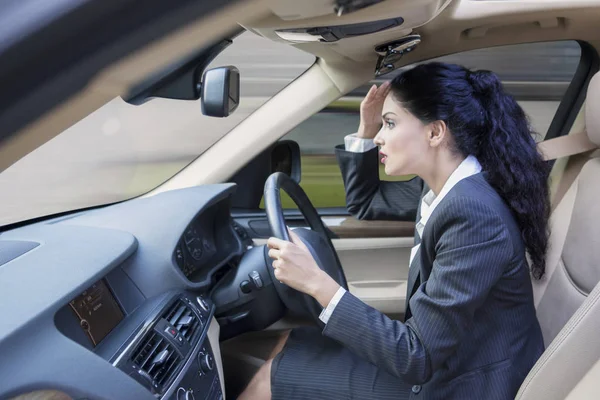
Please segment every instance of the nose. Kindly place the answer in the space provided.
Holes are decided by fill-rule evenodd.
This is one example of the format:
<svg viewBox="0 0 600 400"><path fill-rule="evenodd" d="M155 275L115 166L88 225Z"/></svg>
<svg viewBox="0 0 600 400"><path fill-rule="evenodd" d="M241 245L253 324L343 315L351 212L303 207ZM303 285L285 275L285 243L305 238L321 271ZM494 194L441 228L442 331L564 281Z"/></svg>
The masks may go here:
<svg viewBox="0 0 600 400"><path fill-rule="evenodd" d="M375 145L380 146L381 146L384 144L384 140L383 140L381 132L382 132L382 129L380 129L376 135L373 140Z"/></svg>

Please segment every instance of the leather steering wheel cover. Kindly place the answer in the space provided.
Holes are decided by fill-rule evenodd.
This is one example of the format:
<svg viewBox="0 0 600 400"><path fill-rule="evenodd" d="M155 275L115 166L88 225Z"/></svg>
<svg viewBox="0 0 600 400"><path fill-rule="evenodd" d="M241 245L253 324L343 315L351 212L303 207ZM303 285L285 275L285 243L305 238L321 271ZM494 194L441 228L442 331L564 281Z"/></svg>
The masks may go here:
<svg viewBox="0 0 600 400"><path fill-rule="evenodd" d="M273 236L283 240L290 241L281 203L280 190L284 190L298 207L312 230L320 234L334 256L335 262L335 272L332 276L340 285L347 289L347 282L337 254L318 213L301 187L287 175L279 171L269 176L265 183L264 192L265 209L269 225ZM275 279L271 266L270 271L276 289L285 305L292 311L298 311L297 294L291 295L292 289ZM312 296L302 294L304 301L304 310L308 311L315 320L320 323L318 318L321 307Z"/></svg>
<svg viewBox="0 0 600 400"><path fill-rule="evenodd" d="M264 196L265 208L269 225L273 236L286 241L290 241L290 239L282 210L280 191L281 188L287 193L298 206L302 210L295 198L288 192L289 181L293 182L286 174L279 172L271 174L265 183L264 192ZM303 192L305 198L308 199ZM291 191L294 192L293 188Z"/></svg>

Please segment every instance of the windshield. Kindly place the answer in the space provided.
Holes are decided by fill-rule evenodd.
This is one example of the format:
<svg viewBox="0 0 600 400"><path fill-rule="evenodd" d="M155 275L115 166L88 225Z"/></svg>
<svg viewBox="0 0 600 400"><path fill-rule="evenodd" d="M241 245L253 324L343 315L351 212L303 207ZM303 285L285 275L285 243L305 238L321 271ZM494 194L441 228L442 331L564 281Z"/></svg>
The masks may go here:
<svg viewBox="0 0 600 400"><path fill-rule="evenodd" d="M234 65L240 70L240 106L228 119L202 116L200 102L156 98L139 105L132 105L119 98L115 98L42 146L21 159L0 174L0 188L2 195L0 206L0 226L42 216L130 199L150 191L176 174L269 99L306 70L315 60L314 56L289 46L273 42L245 31L207 67Z"/></svg>

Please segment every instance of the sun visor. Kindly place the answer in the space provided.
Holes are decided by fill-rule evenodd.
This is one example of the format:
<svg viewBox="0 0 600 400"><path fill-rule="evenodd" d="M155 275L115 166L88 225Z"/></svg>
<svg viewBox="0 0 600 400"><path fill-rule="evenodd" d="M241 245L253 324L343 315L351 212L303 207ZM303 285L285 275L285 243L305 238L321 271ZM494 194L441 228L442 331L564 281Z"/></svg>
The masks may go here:
<svg viewBox="0 0 600 400"><path fill-rule="evenodd" d="M292 0L288 1L278 1L271 5L271 11L281 19L288 21L332 15L340 16L360 10L383 1L384 0L337 0L333 1L313 0Z"/></svg>
<svg viewBox="0 0 600 400"><path fill-rule="evenodd" d="M340 25L277 30L275 32L278 36L285 40L298 43L309 42L335 42L345 38L366 35L384 31L390 29L400 26L404 23L403 18L398 17L389 19L360 23Z"/></svg>

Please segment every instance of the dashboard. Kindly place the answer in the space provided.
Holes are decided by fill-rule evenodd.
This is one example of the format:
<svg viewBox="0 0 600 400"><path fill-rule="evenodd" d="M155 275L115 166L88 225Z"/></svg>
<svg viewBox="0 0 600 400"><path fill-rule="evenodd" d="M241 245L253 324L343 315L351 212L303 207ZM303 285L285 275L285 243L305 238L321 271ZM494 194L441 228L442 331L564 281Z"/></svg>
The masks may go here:
<svg viewBox="0 0 600 400"><path fill-rule="evenodd" d="M239 239L233 225L228 208L217 204L208 208L188 225L182 235L175 249L173 260L188 281L205 285L209 285L215 273L228 262L243 253L243 244Z"/></svg>
<svg viewBox="0 0 600 400"><path fill-rule="evenodd" d="M67 388L72 398L117 399L223 399L225 394L219 347L219 328L214 317L215 308L208 295L211 289L247 250L248 243L238 234L230 214L230 199L236 185L220 184L184 189L57 218L0 233L0 316L0 352L4 361L0 364L0 398L11 398L35 388L46 388L50 381L54 387Z"/></svg>

